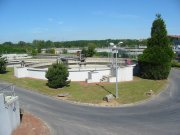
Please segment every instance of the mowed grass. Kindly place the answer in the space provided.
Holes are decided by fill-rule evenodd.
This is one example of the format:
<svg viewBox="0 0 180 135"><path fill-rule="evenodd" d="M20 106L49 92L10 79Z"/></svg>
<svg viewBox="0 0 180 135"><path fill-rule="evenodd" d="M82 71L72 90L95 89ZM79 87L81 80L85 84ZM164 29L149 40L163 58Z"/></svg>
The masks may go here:
<svg viewBox="0 0 180 135"><path fill-rule="evenodd" d="M8 68L8 72L5 74L0 74L0 80L6 81L12 83L13 83L18 86L31 90L39 92L43 94L49 95L52 96L56 96L61 93L65 93L67 92L69 93L68 100L77 101L77 102L94 103L100 103L103 101L103 97L108 94L113 93L111 94L115 95L115 83L87 84L84 82L71 82L69 86L62 88L58 89L54 89L50 88L46 85L47 81L45 80L41 80L29 78L23 78L19 79L15 77L14 78L14 73L13 68ZM145 94L150 90L154 90L152 91L156 94L160 92L163 89L167 82L167 80L160 80L156 81L152 80L142 79L138 77L134 77L134 80L129 82L122 82L118 84L119 90L119 98L115 100L120 104L124 104L131 103L143 100L144 100L150 97Z"/></svg>

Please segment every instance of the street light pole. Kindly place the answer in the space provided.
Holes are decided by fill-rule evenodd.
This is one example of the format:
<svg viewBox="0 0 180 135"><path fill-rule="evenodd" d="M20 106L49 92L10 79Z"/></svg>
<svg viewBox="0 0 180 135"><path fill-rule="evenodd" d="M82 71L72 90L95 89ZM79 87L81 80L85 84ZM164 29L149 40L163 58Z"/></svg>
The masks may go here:
<svg viewBox="0 0 180 135"><path fill-rule="evenodd" d="M115 63L115 68L116 68L116 100L119 96L118 96L118 65L117 65L117 55L118 55L118 49L116 45L114 45L114 43L110 43L110 46L114 47L112 48L112 51L115 51L113 52L114 55L114 52L117 54L115 56L116 58L115 58L115 61L116 61ZM117 45L119 45L122 44L123 42L120 42ZM113 67L114 67L114 64L113 64ZM114 63L114 62L113 62Z"/></svg>
<svg viewBox="0 0 180 135"><path fill-rule="evenodd" d="M117 60L117 54L118 50L116 50L116 100L118 97L118 73Z"/></svg>

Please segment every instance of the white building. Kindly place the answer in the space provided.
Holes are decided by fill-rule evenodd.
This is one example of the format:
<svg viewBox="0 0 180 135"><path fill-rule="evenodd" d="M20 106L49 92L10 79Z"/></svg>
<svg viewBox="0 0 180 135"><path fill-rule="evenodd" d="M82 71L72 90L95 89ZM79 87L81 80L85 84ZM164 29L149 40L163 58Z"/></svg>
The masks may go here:
<svg viewBox="0 0 180 135"><path fill-rule="evenodd" d="M82 50L79 48L55 48L55 54L62 54L64 50L67 50L67 53L77 53L77 52Z"/></svg>
<svg viewBox="0 0 180 135"><path fill-rule="evenodd" d="M27 54L3 54L2 57L6 57L8 61L13 60L18 60L25 59L32 58L32 56L30 56Z"/></svg>

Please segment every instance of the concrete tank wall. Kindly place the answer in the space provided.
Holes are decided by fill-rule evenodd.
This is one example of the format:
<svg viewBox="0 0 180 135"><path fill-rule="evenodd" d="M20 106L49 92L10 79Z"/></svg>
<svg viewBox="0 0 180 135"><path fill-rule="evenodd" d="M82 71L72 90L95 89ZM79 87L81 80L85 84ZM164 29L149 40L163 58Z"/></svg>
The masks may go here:
<svg viewBox="0 0 180 135"><path fill-rule="evenodd" d="M105 76L113 76L110 78L110 82L115 82L113 78L114 77L115 77L116 70L106 67L108 68L101 68L93 69L89 68L83 69L69 69L69 75L68 79L72 81L85 81L89 79L92 82L100 82L100 79L102 79L104 75ZM14 74L17 78L28 77L38 79L48 80L47 79L45 76L47 69L43 69L27 68L26 67L22 68L18 68L14 67ZM128 81L133 80L133 67L131 66L126 66L128 67L124 67L118 68L118 80L121 81Z"/></svg>
<svg viewBox="0 0 180 135"><path fill-rule="evenodd" d="M80 71L69 71L69 75L68 79L72 81L85 81L88 77L88 72L90 71L84 70Z"/></svg>
<svg viewBox="0 0 180 135"><path fill-rule="evenodd" d="M0 96L0 120L1 124L0 129L0 135L11 135L12 131L20 124L20 117L19 106L18 97L16 96L9 97L11 96L4 97L4 94L1 93Z"/></svg>
<svg viewBox="0 0 180 135"><path fill-rule="evenodd" d="M118 68L117 73L118 78L118 82L128 81L132 81L133 79L133 69L134 65L129 65L129 66ZM112 67L111 71L112 77L109 78L109 82L116 82L116 69L113 69Z"/></svg>
<svg viewBox="0 0 180 135"><path fill-rule="evenodd" d="M28 68L27 71L28 72L27 76L31 78L33 78L40 79L47 80L47 78L45 76L47 70L41 69Z"/></svg>
<svg viewBox="0 0 180 135"><path fill-rule="evenodd" d="M16 67L18 68L14 67L14 76L18 78L23 78L28 76L28 72L26 67L21 67L23 68L19 67Z"/></svg>

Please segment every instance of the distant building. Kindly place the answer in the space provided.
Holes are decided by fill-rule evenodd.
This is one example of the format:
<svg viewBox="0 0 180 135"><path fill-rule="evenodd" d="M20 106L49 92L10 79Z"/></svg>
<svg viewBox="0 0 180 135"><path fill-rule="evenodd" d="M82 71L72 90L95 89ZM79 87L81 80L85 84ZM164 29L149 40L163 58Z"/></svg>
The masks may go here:
<svg viewBox="0 0 180 135"><path fill-rule="evenodd" d="M23 59L32 58L32 56L30 56L27 54L3 54L2 57L6 57L8 61L11 60L19 60Z"/></svg>
<svg viewBox="0 0 180 135"><path fill-rule="evenodd" d="M45 54L47 49L41 49L41 53L44 54Z"/></svg>
<svg viewBox="0 0 180 135"><path fill-rule="evenodd" d="M134 47L119 47L119 51L120 50L128 54L129 55L138 55L143 53L144 49L145 49L148 47L144 45L137 45ZM55 50L55 54L63 54L64 50L68 51L66 52L72 54L76 54L77 52L82 51L82 48L54 48ZM105 52L109 53L111 52L111 48L105 47L103 48L95 48L95 51L98 52ZM41 53L46 53L46 49L41 49Z"/></svg>
<svg viewBox="0 0 180 135"><path fill-rule="evenodd" d="M77 52L82 50L79 48L55 48L55 54L62 54L64 50L67 50L67 53L77 53Z"/></svg>
<svg viewBox="0 0 180 135"><path fill-rule="evenodd" d="M95 51L98 52L111 52L111 49L109 48L95 48Z"/></svg>
<svg viewBox="0 0 180 135"><path fill-rule="evenodd" d="M129 55L138 55L143 53L144 49L145 49L148 47L144 45L137 45L134 47L118 47L119 49L119 51L127 53ZM109 48L96 48L96 50L95 48L96 52L111 52L111 49Z"/></svg>
<svg viewBox="0 0 180 135"><path fill-rule="evenodd" d="M173 46L172 45L173 50L176 54L180 54L180 35L168 35L168 37L169 37L171 42Z"/></svg>
<svg viewBox="0 0 180 135"><path fill-rule="evenodd" d="M167 36L171 39L170 40L173 44L174 45L180 45L180 35L169 35Z"/></svg>

